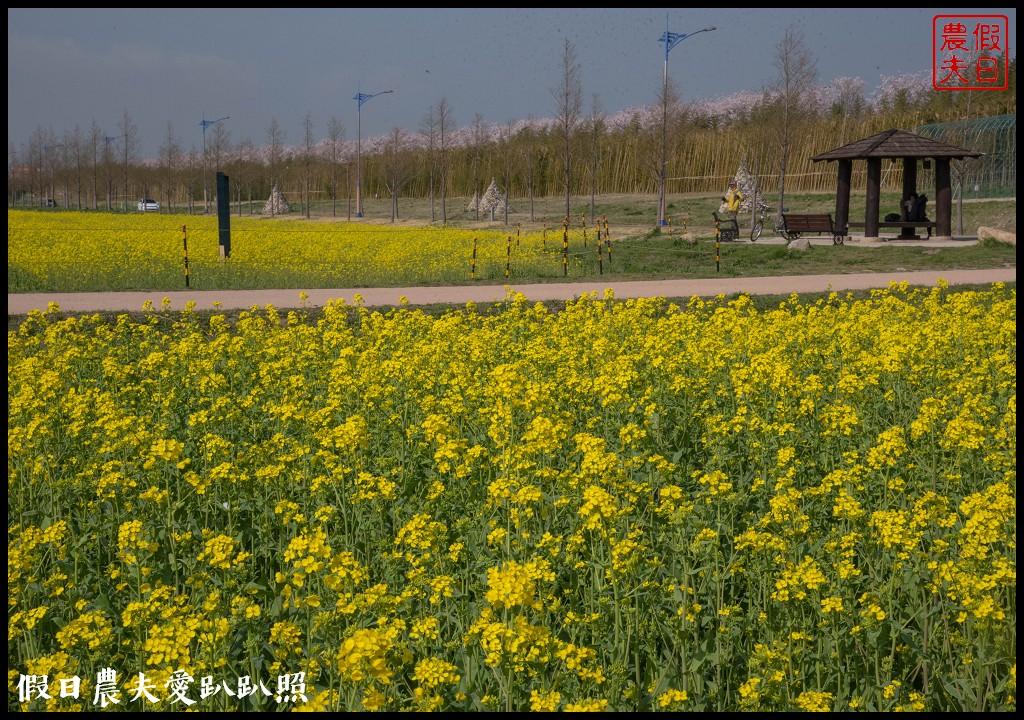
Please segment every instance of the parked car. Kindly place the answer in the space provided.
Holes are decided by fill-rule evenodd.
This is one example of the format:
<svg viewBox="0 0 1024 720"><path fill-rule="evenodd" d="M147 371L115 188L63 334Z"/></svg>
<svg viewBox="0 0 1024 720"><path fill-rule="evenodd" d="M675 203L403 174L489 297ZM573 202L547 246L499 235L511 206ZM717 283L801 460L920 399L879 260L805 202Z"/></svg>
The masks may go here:
<svg viewBox="0 0 1024 720"><path fill-rule="evenodd" d="M139 212L160 211L160 204L152 199L146 198L138 201L138 208Z"/></svg>

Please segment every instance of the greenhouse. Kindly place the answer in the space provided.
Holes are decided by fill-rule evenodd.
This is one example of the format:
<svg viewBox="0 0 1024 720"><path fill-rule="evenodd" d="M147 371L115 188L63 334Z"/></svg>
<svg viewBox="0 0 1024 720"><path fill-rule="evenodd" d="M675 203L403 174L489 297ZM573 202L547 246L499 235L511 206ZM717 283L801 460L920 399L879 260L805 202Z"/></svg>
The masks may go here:
<svg viewBox="0 0 1024 720"><path fill-rule="evenodd" d="M965 198L982 197L1002 197L1016 195L1016 118L1015 113L990 117L917 126L913 131L917 134L984 153L980 158L967 158L954 162L951 168L954 197L961 195Z"/></svg>

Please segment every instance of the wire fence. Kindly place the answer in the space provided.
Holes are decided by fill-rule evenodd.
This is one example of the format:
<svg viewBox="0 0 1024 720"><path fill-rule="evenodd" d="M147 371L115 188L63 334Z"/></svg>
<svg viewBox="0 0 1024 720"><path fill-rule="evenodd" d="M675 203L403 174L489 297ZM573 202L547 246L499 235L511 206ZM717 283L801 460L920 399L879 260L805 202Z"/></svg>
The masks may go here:
<svg viewBox="0 0 1024 720"><path fill-rule="evenodd" d="M915 129L916 133L939 141L970 148L984 154L978 158L968 158L953 164L952 173L955 190L961 192L964 197L1000 197L1016 194L1016 114L1005 115L971 120L924 125ZM925 176L925 180L933 180L933 171Z"/></svg>

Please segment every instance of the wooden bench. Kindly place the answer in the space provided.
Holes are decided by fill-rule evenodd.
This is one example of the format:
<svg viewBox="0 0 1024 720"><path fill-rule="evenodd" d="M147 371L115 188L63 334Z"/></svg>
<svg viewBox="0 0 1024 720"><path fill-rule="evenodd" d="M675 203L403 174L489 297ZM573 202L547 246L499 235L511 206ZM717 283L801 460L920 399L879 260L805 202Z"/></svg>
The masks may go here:
<svg viewBox="0 0 1024 720"><path fill-rule="evenodd" d="M905 229L912 228L926 228L928 238L931 238L932 230L937 227L935 220L928 220L926 221L879 221L878 227L897 228ZM859 222L850 222L849 227L865 227L867 223Z"/></svg>
<svg viewBox="0 0 1024 720"><path fill-rule="evenodd" d="M831 214L802 214L782 213L784 231L789 239L795 239L806 233L832 235L834 245L842 245L846 234L846 228L836 228L833 221Z"/></svg>

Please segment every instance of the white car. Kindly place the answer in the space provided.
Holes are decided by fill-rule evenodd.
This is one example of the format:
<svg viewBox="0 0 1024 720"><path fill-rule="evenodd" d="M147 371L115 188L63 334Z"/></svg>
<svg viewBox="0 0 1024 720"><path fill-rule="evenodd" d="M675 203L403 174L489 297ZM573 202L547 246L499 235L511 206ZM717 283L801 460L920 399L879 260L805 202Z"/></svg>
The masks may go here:
<svg viewBox="0 0 1024 720"><path fill-rule="evenodd" d="M160 209L160 204L152 199L146 198L138 201L137 207L140 212L159 211Z"/></svg>

